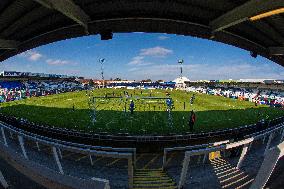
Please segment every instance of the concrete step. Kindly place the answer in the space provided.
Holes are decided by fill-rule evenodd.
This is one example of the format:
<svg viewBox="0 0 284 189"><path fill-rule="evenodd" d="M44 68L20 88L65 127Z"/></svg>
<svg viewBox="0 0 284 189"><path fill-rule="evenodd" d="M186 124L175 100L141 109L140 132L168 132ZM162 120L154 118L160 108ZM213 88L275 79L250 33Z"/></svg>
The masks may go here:
<svg viewBox="0 0 284 189"><path fill-rule="evenodd" d="M247 174L243 172L239 169L235 167L228 162L220 158L216 159L213 159L212 158L211 163L214 169L215 173L218 178L219 181L222 188L227 189L233 189L237 188L241 189L245 188L249 188L249 187L253 180L252 177Z"/></svg>
<svg viewBox="0 0 284 189"><path fill-rule="evenodd" d="M245 188L249 187L251 183L253 180L249 175L243 174L230 179L231 180L224 181L226 182L221 183L222 188L226 189Z"/></svg>
<svg viewBox="0 0 284 189"><path fill-rule="evenodd" d="M139 169L135 170L133 183L134 189L155 189L159 188L168 189L176 189L176 183L174 183L172 179L161 169Z"/></svg>
<svg viewBox="0 0 284 189"><path fill-rule="evenodd" d="M134 189L177 189L177 187L175 186L171 186L167 187L163 186L164 187L134 187Z"/></svg>
<svg viewBox="0 0 284 189"><path fill-rule="evenodd" d="M157 178L159 177L155 177L151 178L135 178L135 182L137 183L146 182L155 182L159 181L168 182L172 182L172 179L171 179L167 177Z"/></svg>

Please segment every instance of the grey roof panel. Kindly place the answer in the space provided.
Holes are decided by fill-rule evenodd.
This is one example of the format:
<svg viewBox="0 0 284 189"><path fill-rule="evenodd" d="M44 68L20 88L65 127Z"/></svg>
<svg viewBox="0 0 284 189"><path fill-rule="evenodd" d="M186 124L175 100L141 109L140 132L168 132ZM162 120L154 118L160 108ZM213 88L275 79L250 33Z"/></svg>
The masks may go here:
<svg viewBox="0 0 284 189"><path fill-rule="evenodd" d="M236 20L238 22L228 23L230 20L224 21L225 27L219 31L213 30L212 24L219 17L218 24L222 26L222 15L231 12L231 20L235 19L232 15L234 11L240 12L244 15L252 15L249 11L261 13L268 7L276 8L284 5L284 0L265 1L249 0L207 0L205 1L195 0L89 0L1 0L0 7L0 39L5 40L13 40L20 43L17 49L4 49L0 47L0 61L4 60L28 49L59 40L91 34L97 34L108 29L114 32L133 32L137 31L150 32L173 33L183 35L189 35L222 42L242 48L249 51L253 51L284 66L284 57L278 51L277 55L271 55L269 50L272 47L284 47L284 23L283 14L274 15L254 22L247 20Z"/></svg>

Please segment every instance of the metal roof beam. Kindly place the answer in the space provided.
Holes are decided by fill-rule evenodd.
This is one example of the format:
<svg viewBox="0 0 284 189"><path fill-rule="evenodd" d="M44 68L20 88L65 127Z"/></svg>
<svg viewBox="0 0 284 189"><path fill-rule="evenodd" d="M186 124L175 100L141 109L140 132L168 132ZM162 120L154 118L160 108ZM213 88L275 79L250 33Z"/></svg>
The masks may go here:
<svg viewBox="0 0 284 189"><path fill-rule="evenodd" d="M230 11L222 15L216 19L210 22L210 25L213 31L217 32L218 31L223 30L230 27L238 24L248 20L252 17L278 9L280 9L284 7L284 1L282 0L275 0L271 1L265 0L251 0L246 3L238 7L237 7Z"/></svg>
<svg viewBox="0 0 284 189"><path fill-rule="evenodd" d="M88 34L88 22L91 20L89 16L78 6L71 0L33 0L39 3L43 6L52 9L54 9L60 12L74 21L85 28L85 29Z"/></svg>
<svg viewBox="0 0 284 189"><path fill-rule="evenodd" d="M17 49L19 44L19 42L11 40L0 39L0 49Z"/></svg>
<svg viewBox="0 0 284 189"><path fill-rule="evenodd" d="M284 46L282 47L269 47L269 51L270 55L284 55Z"/></svg>
<svg viewBox="0 0 284 189"><path fill-rule="evenodd" d="M269 38L273 40L277 43L278 43L282 44L280 46L284 45L284 37L277 31L271 26L267 23L265 21L259 20L255 22L254 21L254 26L260 31L268 35Z"/></svg>

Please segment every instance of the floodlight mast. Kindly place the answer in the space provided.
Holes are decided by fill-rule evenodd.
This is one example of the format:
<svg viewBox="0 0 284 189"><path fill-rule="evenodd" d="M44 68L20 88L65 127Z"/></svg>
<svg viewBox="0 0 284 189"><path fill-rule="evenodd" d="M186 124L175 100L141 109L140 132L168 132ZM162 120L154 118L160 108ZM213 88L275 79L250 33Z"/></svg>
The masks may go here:
<svg viewBox="0 0 284 189"><path fill-rule="evenodd" d="M182 66L184 62L184 61L185 60L182 59L178 60L179 65L180 63L180 77L182 80L183 74L183 66Z"/></svg>
<svg viewBox="0 0 284 189"><path fill-rule="evenodd" d="M99 61L101 65L101 74L102 80L103 84L102 82L103 86L102 88L104 88L104 82L105 84L104 77L104 69L103 65L105 61L105 60L106 59L103 58L99 59Z"/></svg>

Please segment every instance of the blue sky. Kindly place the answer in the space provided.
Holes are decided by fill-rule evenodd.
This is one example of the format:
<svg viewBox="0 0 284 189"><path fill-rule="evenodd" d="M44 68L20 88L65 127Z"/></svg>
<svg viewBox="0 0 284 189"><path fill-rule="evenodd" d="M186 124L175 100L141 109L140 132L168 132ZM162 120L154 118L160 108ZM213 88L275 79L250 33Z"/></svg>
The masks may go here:
<svg viewBox="0 0 284 189"><path fill-rule="evenodd" d="M120 77L124 79L139 80L149 78L153 80L163 79L168 81L176 78L179 74L179 68L177 62L180 59L184 59L184 75L191 80L210 79L242 79L246 78L265 79L284 79L284 67L259 56L255 59L250 56L249 52L238 48L220 43L198 38L164 34L128 33L123 34L114 34L113 40L105 41L101 41L99 36L89 36L66 40L53 43L33 49L4 61L0 66L0 70L51 73L83 76L87 78L95 78L100 79L100 65L98 59L103 58L107 59L104 66L105 79Z"/></svg>

